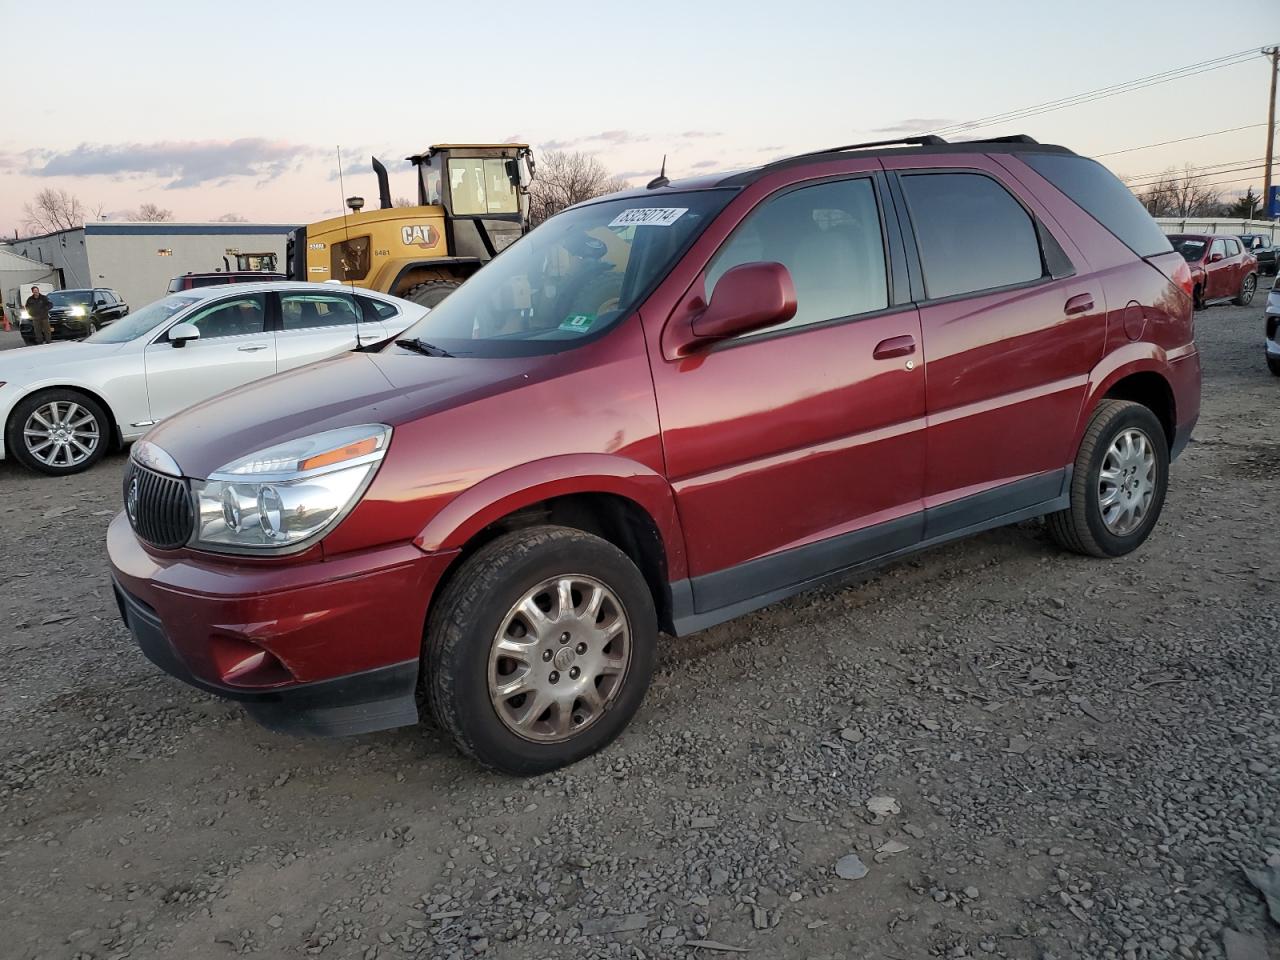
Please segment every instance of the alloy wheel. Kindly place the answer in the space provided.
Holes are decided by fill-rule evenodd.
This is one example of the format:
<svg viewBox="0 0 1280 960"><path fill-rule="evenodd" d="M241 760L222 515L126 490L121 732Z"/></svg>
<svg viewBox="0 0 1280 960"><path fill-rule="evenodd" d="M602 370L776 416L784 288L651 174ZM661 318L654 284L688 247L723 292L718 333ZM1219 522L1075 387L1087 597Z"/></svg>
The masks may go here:
<svg viewBox="0 0 1280 960"><path fill-rule="evenodd" d="M616 593L602 582L586 575L563 575L543 581L524 593L505 615L493 641L488 664L489 698L503 725L522 738L540 742L560 742L575 736L600 719L623 688L632 654L631 629L627 614Z"/></svg>
<svg viewBox="0 0 1280 960"><path fill-rule="evenodd" d="M1256 289L1256 279L1253 275L1249 275L1244 281L1240 295L1240 305L1245 306L1250 304Z"/></svg>
<svg viewBox="0 0 1280 960"><path fill-rule="evenodd" d="M1118 434L1104 456L1098 483L1098 502L1104 524L1110 532L1118 536L1126 536L1137 530L1145 519L1156 492L1156 478L1157 462L1153 444L1145 432L1130 426Z"/></svg>
<svg viewBox="0 0 1280 960"><path fill-rule="evenodd" d="M94 413L75 401L59 400L46 403L32 411L24 426L23 433L26 448L33 458L47 466L60 468L80 465L91 457L101 441L100 428Z"/></svg>

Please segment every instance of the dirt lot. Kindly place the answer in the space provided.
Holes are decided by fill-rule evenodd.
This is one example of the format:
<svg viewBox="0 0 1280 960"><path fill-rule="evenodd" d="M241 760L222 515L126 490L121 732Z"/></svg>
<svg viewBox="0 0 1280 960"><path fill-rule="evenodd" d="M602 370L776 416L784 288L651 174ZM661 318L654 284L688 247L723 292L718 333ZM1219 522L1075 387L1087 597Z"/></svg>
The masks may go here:
<svg viewBox="0 0 1280 960"><path fill-rule="evenodd" d="M119 499L120 456L79 477L50 481L0 463L0 541L6 624L0 644L0 956L18 958L267 957L728 957L733 946L760 958L1083 957L1280 957L1280 931L1241 869L1280 862L1280 543L1275 532L1280 384L1261 363L1261 294L1251 308L1211 307L1198 320L1205 369L1204 412L1194 443L1174 468L1168 506L1154 537L1133 557L1105 563L1060 554L1037 522L1006 529L899 564L870 581L807 595L665 648L651 693L637 721L609 751L555 775L521 781L484 772L460 759L430 726L341 741L301 741L265 732L228 705L163 677L132 647L110 600L102 535ZM852 852L870 869L862 880L838 877L834 864Z"/></svg>

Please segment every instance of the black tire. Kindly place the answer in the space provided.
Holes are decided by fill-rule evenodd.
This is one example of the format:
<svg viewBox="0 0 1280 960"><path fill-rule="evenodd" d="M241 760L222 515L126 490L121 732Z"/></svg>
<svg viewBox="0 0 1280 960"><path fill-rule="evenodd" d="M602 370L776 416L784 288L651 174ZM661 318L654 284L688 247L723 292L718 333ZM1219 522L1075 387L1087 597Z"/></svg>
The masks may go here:
<svg viewBox="0 0 1280 960"><path fill-rule="evenodd" d="M656 614L648 586L634 563L611 543L584 532L563 527L541 526L511 532L484 546L457 570L429 615L423 654L422 685L432 716L462 752L499 771L524 776L542 773L570 764L605 747L626 727L642 702L655 665L657 640ZM590 575L608 587L620 600L631 631L631 659L620 688L600 716L578 734L560 742L538 742L521 737L502 722L490 698L488 679L490 649L505 617L521 595L546 579L571 573Z"/></svg>
<svg viewBox="0 0 1280 960"><path fill-rule="evenodd" d="M1242 281L1240 290L1234 298L1232 302L1238 306L1247 306L1251 303L1256 292L1257 284L1257 275L1254 273L1249 273Z"/></svg>
<svg viewBox="0 0 1280 960"><path fill-rule="evenodd" d="M1167 441L1163 426L1150 409L1138 403L1116 400L1103 400L1095 411L1084 434L1075 462L1068 508L1048 516L1048 529L1053 539L1061 546L1076 553L1101 558L1118 557L1133 551L1146 540L1159 518L1167 491L1169 462ZM1138 528L1123 536L1112 532L1104 522L1098 496L1100 474L1107 451L1120 432L1128 428L1136 428L1144 433L1151 444L1155 455L1154 496Z"/></svg>
<svg viewBox="0 0 1280 960"><path fill-rule="evenodd" d="M461 285L455 281L430 281L410 287L403 296L403 298L420 305L433 308L445 299L454 290Z"/></svg>
<svg viewBox="0 0 1280 960"><path fill-rule="evenodd" d="M111 421L102 406L96 401L82 393L65 389L47 389L35 393L21 400L14 409L6 426L6 446L8 453L25 466L37 472L53 476L65 476L85 471L102 459L113 441ZM24 427L34 411L51 402L78 404L95 418L98 434L96 445L82 461L66 465L50 465L39 460L28 448L24 434Z"/></svg>
<svg viewBox="0 0 1280 960"><path fill-rule="evenodd" d="M1279 360L1268 355L1266 358L1267 367L1272 374L1276 376L1280 376L1280 360Z"/></svg>

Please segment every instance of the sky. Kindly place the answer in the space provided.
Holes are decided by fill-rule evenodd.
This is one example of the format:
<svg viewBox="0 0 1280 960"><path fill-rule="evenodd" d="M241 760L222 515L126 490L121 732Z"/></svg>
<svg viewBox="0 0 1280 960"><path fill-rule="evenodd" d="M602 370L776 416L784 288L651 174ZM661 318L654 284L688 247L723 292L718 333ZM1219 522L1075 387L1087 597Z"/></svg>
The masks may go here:
<svg viewBox="0 0 1280 960"><path fill-rule="evenodd" d="M251 7L181 3L0 0L0 237L22 226L24 203L45 187L63 188L113 220L147 202L172 210L177 221L201 221L233 213L254 222L304 223L339 213L344 193L336 174L341 146L347 195L378 196L367 158L374 153L389 164L394 196L417 196L410 167L400 159L433 143L522 140L541 152L557 149L591 152L614 174L637 180L655 175L665 153L670 177L739 168L820 147L922 132L1058 99L1280 41L1280 1L1226 0L1211 5L1214 30L1206 30L1204 1L1079 0L1065 5L1013 0L916 0L909 4L857 0L578 2L312 2ZM1217 165L1227 193L1262 184L1259 165L1264 152L1269 65L1260 54L1243 63L954 137L1023 133L1100 158L1120 175L1141 176L1186 164ZM1238 127L1249 128L1163 147L1128 149Z"/></svg>

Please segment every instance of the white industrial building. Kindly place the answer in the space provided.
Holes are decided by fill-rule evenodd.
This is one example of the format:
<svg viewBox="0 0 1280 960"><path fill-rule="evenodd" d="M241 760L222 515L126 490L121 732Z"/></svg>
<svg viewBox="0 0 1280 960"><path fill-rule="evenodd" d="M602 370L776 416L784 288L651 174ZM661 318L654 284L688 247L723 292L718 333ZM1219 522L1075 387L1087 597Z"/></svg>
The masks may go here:
<svg viewBox="0 0 1280 960"><path fill-rule="evenodd" d="M106 222L87 222L83 227L15 241L0 249L48 267L55 288L107 287L116 290L134 310L165 295L170 279L185 273L237 269L237 256L253 258L254 269L286 271L286 246L293 224Z"/></svg>

